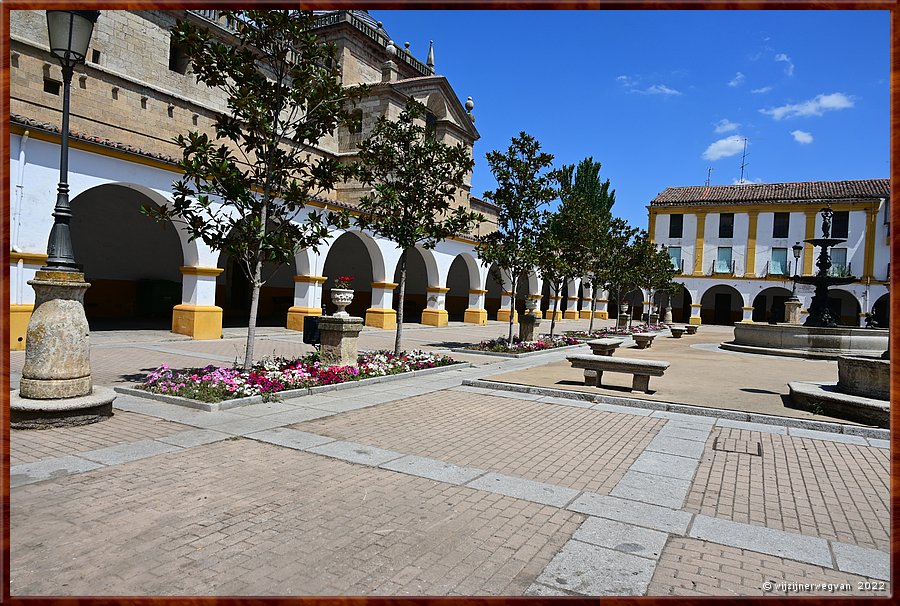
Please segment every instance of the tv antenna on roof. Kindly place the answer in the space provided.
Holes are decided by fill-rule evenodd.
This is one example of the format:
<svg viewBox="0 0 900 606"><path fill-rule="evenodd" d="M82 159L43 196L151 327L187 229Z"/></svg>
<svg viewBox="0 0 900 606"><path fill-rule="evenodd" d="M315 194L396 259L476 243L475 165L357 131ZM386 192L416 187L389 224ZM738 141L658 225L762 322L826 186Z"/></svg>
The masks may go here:
<svg viewBox="0 0 900 606"><path fill-rule="evenodd" d="M742 157L741 172L739 181L739 185L744 183L744 177L745 167L749 165L745 162L747 153L746 152L747 144L748 140L745 136L743 139L743 150Z"/></svg>
<svg viewBox="0 0 900 606"><path fill-rule="evenodd" d="M713 170L713 168L712 167L708 167L707 172L707 177L705 185L708 187L710 186L710 175Z"/></svg>

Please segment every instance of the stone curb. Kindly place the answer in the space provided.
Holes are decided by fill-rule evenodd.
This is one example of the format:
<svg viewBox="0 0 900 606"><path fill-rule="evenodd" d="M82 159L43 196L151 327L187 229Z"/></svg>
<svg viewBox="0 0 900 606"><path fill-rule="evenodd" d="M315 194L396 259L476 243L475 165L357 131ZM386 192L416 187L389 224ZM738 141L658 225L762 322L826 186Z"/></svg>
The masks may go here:
<svg viewBox="0 0 900 606"><path fill-rule="evenodd" d="M544 350L528 352L516 354L497 352L492 352L461 348L456 348L449 350L452 352L507 358L524 358L556 352L569 350L581 347L584 343L579 343L581 344L560 347Z"/></svg>
<svg viewBox="0 0 900 606"><path fill-rule="evenodd" d="M648 409L704 417L711 417L770 425L774 425L871 438L889 440L891 436L889 430L884 429L794 418L689 405L668 403L661 401L635 399L613 396L505 383L481 379L463 381L462 385L496 390L590 401L600 403L618 405L641 409Z"/></svg>
<svg viewBox="0 0 900 606"><path fill-rule="evenodd" d="M364 379L356 381L348 381L343 383L277 392L273 401L281 401L326 392L357 387L407 378L427 375L450 370L459 370L472 367L470 362L458 362L450 365ZM253 396L211 403L202 402L183 397L152 393L147 391L131 387L116 386L114 390L119 393L136 397L164 402L207 412L217 412L264 402L263 396Z"/></svg>

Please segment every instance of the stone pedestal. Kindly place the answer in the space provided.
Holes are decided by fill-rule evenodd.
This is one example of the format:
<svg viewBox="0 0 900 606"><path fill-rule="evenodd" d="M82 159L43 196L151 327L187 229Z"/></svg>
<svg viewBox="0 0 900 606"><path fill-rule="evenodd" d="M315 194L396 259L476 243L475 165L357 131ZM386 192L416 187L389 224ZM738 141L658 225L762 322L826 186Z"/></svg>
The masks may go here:
<svg viewBox="0 0 900 606"><path fill-rule="evenodd" d="M797 325L801 324L801 312L800 314L802 303L798 298L793 297L784 302L785 312L785 322L788 324L792 324Z"/></svg>
<svg viewBox="0 0 900 606"><path fill-rule="evenodd" d="M630 319L630 315L626 313L619 313L617 320L617 327L623 327L627 326Z"/></svg>
<svg viewBox="0 0 900 606"><path fill-rule="evenodd" d="M528 313L522 315L519 324L519 337L524 341L535 341L536 328L540 326L542 320L536 316Z"/></svg>
<svg viewBox="0 0 900 606"><path fill-rule="evenodd" d="M320 364L325 365L356 366L358 355L358 336L363 327L363 318L350 316L346 318L330 316L320 318L319 327L321 341Z"/></svg>
<svg viewBox="0 0 900 606"><path fill-rule="evenodd" d="M35 279L28 282L35 290L35 308L28 325L25 360L19 390L11 394L10 423L12 428L44 428L86 424L102 420L112 415L112 402L115 398L114 391L104 388L93 389L91 376L89 328L83 308L84 293L91 285L84 281L84 274L77 272L53 271L41 270L36 273Z"/></svg>
<svg viewBox="0 0 900 606"><path fill-rule="evenodd" d="M667 325L673 323L673 318L672 311L671 307L666 307L664 311L662 322Z"/></svg>
<svg viewBox="0 0 900 606"><path fill-rule="evenodd" d="M648 320L649 324L654 325L658 324L659 320L659 314L657 313L649 313L648 316Z"/></svg>

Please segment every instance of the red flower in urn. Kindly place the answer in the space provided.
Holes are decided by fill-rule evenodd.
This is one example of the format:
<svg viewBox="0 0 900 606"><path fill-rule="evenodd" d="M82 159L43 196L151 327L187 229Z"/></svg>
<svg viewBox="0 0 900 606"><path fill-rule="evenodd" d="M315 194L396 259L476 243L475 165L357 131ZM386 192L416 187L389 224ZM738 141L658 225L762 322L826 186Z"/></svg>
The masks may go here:
<svg viewBox="0 0 900 606"><path fill-rule="evenodd" d="M349 289L351 284L353 280L353 276L340 276L334 279L334 288L341 289Z"/></svg>

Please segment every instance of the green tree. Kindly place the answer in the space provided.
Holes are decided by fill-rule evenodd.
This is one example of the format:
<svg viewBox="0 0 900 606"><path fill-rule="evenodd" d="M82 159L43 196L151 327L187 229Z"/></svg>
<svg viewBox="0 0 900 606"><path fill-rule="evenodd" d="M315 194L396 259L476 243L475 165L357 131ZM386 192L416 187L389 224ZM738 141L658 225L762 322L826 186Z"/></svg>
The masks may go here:
<svg viewBox="0 0 900 606"><path fill-rule="evenodd" d="M322 43L309 31L314 17L310 11L282 10L224 11L235 39L227 41L212 32L189 21L180 21L172 31L173 41L189 56L197 80L226 94L228 111L215 117L215 137L196 131L175 138L184 155L179 163L183 176L174 185L174 205L144 211L154 218L184 223L192 239L200 239L212 249L227 252L240 266L250 281L251 299L244 367L252 365L260 287L267 281L262 275L263 263L281 265L290 262L296 252L305 248L316 249L328 235L329 227L344 223L338 214L312 212L302 222L297 218L307 199L330 190L351 173L350 168L314 150L320 139L350 120L348 101L361 91L342 87L333 44Z"/></svg>
<svg viewBox="0 0 900 606"><path fill-rule="evenodd" d="M563 204L569 204L578 220L571 227L570 247L574 247L577 251L573 277L577 275L587 279L592 286L596 287L596 275L606 263L604 255L611 217L611 209L615 202L615 190L610 190L610 180L601 181L600 177L601 163L588 156L576 165L564 165L558 172L558 179L560 186L560 197ZM591 301L589 332L593 330L594 315L596 304L596 292Z"/></svg>
<svg viewBox="0 0 900 606"><path fill-rule="evenodd" d="M494 203L499 209L497 230L480 238L476 248L481 259L488 264L495 263L502 275L511 281L511 295L508 340L512 341L516 297L519 278L535 265L537 258L537 242L542 220L541 207L557 197L555 173L550 169L553 159L552 155L541 151L540 143L525 132L521 132L518 137L513 137L510 145L505 153L495 150L488 153L486 157L491 171L497 182L496 189L484 193L484 197Z"/></svg>
<svg viewBox="0 0 900 606"><path fill-rule="evenodd" d="M638 231L621 218L615 217L610 220L608 233L598 257L602 262L595 268L594 279L594 285L608 290L616 295L617 304L622 304L622 295L628 293L635 283L636 279L634 270L635 254L633 243Z"/></svg>
<svg viewBox="0 0 900 606"><path fill-rule="evenodd" d="M545 213L535 244L536 248L535 265L542 280L548 284L549 292L554 296L559 296L563 285L573 273L571 258L566 248L571 242L566 238L565 221L561 211L551 213ZM552 337L555 330L556 314L558 309L559 299L555 297L552 302L550 336Z"/></svg>
<svg viewBox="0 0 900 606"><path fill-rule="evenodd" d="M474 163L467 148L461 144L448 145L438 140L422 121L426 109L419 103L411 99L396 121L380 117L370 136L361 143L359 150L359 174L362 182L373 187L373 191L361 199L358 206L361 213L356 220L356 224L396 243L402 251L399 262L399 302L394 353L399 354L401 347L407 259L409 252L418 245L430 250L449 236L471 231L484 217L463 207L450 208Z"/></svg>
<svg viewBox="0 0 900 606"><path fill-rule="evenodd" d="M654 299L654 293L663 290L671 291L677 289L678 285L672 281L677 271L665 247L657 247L650 239L646 231L640 230L634 242L635 274L635 285L647 291L651 305Z"/></svg>

